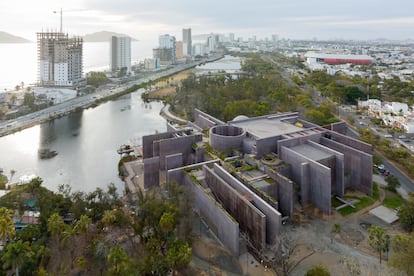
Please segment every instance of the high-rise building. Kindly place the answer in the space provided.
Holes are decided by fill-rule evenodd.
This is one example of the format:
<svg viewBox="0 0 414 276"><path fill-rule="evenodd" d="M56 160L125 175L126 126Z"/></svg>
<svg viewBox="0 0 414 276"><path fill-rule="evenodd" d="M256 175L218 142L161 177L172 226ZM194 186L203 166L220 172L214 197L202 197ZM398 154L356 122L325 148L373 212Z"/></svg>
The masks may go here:
<svg viewBox="0 0 414 276"><path fill-rule="evenodd" d="M127 68L127 72L131 70L131 38L127 36L112 36L110 42L110 67L112 71L123 68Z"/></svg>
<svg viewBox="0 0 414 276"><path fill-rule="evenodd" d="M278 35L274 34L272 36L272 42L277 42L279 39Z"/></svg>
<svg viewBox="0 0 414 276"><path fill-rule="evenodd" d="M233 33L229 33L229 41L232 42L235 40L235 34Z"/></svg>
<svg viewBox="0 0 414 276"><path fill-rule="evenodd" d="M82 75L83 65L82 59L83 49L83 39L80 37L69 38L68 34L60 32L41 32L37 34L38 64L39 76L38 81L41 86L72 86L77 85L84 80Z"/></svg>
<svg viewBox="0 0 414 276"><path fill-rule="evenodd" d="M183 29L182 32L183 50L183 55L186 56L191 56L192 54L192 41L191 32L191 28L187 28L189 29Z"/></svg>
<svg viewBox="0 0 414 276"><path fill-rule="evenodd" d="M167 34L163 35L159 35L159 48L155 49L153 49L153 57L155 58L159 58L160 64L165 65L171 64L175 64L176 62L176 40L174 36L171 36Z"/></svg>
<svg viewBox="0 0 414 276"><path fill-rule="evenodd" d="M184 49L183 48L183 42L181 41L177 41L176 44L176 59L178 60L183 58Z"/></svg>

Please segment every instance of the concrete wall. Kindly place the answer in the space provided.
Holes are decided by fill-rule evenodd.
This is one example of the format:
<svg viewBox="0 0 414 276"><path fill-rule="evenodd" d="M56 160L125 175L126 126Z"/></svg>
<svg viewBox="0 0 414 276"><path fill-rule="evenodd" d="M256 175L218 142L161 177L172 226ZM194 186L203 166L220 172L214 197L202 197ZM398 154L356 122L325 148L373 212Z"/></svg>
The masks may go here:
<svg viewBox="0 0 414 276"><path fill-rule="evenodd" d="M194 164L178 168L171 169L166 172L166 178L167 182L171 182L174 181L178 183L184 183L184 170L186 169L191 170L193 167L194 169L204 166L202 165L207 165L219 162L221 161L218 159L214 160L211 160L204 162L196 164Z"/></svg>
<svg viewBox="0 0 414 276"><path fill-rule="evenodd" d="M246 136L246 132L241 128L235 126L225 125L221 125L211 128L209 132L210 140L210 145L215 149L220 151L231 149L243 150L243 140Z"/></svg>
<svg viewBox="0 0 414 276"><path fill-rule="evenodd" d="M322 138L320 143L339 152L343 153L344 157L344 181L345 187L352 187L372 196L372 165L373 167L372 155L351 147L334 140L326 138Z"/></svg>
<svg viewBox="0 0 414 276"><path fill-rule="evenodd" d="M159 186L159 169L160 171L159 162L159 157L155 157L151 158L148 158L143 160L144 164L144 189L148 189L155 186Z"/></svg>
<svg viewBox="0 0 414 276"><path fill-rule="evenodd" d="M294 182L276 171L266 166L264 168L267 175L277 182L277 195L279 210L283 216L289 216L289 217L293 215L293 205L295 200L294 195Z"/></svg>
<svg viewBox="0 0 414 276"><path fill-rule="evenodd" d="M183 165L183 157L182 153L176 153L178 154L167 155L165 158L166 166L166 170L169 170L175 168L182 167Z"/></svg>
<svg viewBox="0 0 414 276"><path fill-rule="evenodd" d="M331 210L331 186L332 180L331 169L300 154L286 147L282 147L279 155L281 159L290 164L292 169L292 180L300 185L300 193L302 205L305 205L310 202L330 216Z"/></svg>
<svg viewBox="0 0 414 276"><path fill-rule="evenodd" d="M277 153L277 141L283 138L280 137L282 136L274 136L276 137L272 137L260 139L256 140L256 152L257 150L256 158L260 159L264 155L272 152Z"/></svg>
<svg viewBox="0 0 414 276"><path fill-rule="evenodd" d="M331 140L332 140L358 150L372 155L372 145L369 144L338 133L334 132L328 132L331 136Z"/></svg>
<svg viewBox="0 0 414 276"><path fill-rule="evenodd" d="M344 195L345 186L344 173L344 154L338 151L336 151L332 149L309 140L309 144L319 149L332 154L335 155L334 165L330 165L326 164L325 165L333 169L334 168L333 172L332 170L333 177L332 181L333 181L332 191L337 195L342 196Z"/></svg>
<svg viewBox="0 0 414 276"><path fill-rule="evenodd" d="M254 205L262 212L266 215L266 241L270 244L276 241L276 239L280 232L282 215L276 209L271 206L256 194L248 188L242 183L230 174L223 168L217 164L214 164L214 172L234 189L243 195L249 195L249 197L253 199Z"/></svg>
<svg viewBox="0 0 414 276"><path fill-rule="evenodd" d="M181 136L163 140L153 141L154 149L154 155L158 149L158 154L157 154L160 158L160 167L162 170L166 170L165 163L165 156L178 153L182 153L183 160L183 164L186 165L193 163L192 155L193 149L192 145L202 140L202 134L193 134L195 135Z"/></svg>
<svg viewBox="0 0 414 276"><path fill-rule="evenodd" d="M195 109L194 112L194 123L198 126L203 129L207 129L213 127L211 126L220 125L224 125L225 123L218 119L206 113L205 113L198 109Z"/></svg>
<svg viewBox="0 0 414 276"><path fill-rule="evenodd" d="M154 156L153 142L162 139L172 138L172 133L168 132L164 132L166 133L160 133L152 135L147 135L142 137L143 157L143 159L150 158Z"/></svg>
<svg viewBox="0 0 414 276"><path fill-rule="evenodd" d="M307 143L307 141L311 140L312 141L319 142L320 138L322 134L320 133L317 133L313 134L304 136L296 137L286 137L286 139L281 140L277 141L277 152L279 155L281 147L285 147L290 148L299 145Z"/></svg>
<svg viewBox="0 0 414 276"><path fill-rule="evenodd" d="M247 234L253 246L259 251L265 248L266 242L266 216L257 208L246 199L243 195L238 192L219 176L206 166L203 167L206 182L214 195L224 207L232 217L234 217L239 224L240 229Z"/></svg>
<svg viewBox="0 0 414 276"><path fill-rule="evenodd" d="M342 121L325 126L323 127L330 130L337 132L341 134L346 135L347 129L348 127L346 123Z"/></svg>
<svg viewBox="0 0 414 276"><path fill-rule="evenodd" d="M190 188L193 193L194 199L194 208L199 215L206 220L210 227L215 233L220 240L231 252L234 256L239 256L239 225L220 205L215 199L205 192L203 188L199 185L191 182L190 178L187 176L185 176L185 182Z"/></svg>

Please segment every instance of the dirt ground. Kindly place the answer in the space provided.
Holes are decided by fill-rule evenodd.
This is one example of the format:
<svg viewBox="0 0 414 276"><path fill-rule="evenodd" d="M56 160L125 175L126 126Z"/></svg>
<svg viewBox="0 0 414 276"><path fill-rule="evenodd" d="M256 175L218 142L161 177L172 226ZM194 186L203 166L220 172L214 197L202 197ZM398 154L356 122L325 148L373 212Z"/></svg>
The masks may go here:
<svg viewBox="0 0 414 276"><path fill-rule="evenodd" d="M338 214L330 216L325 216L319 211L311 207L299 214L300 219L295 222L290 221L282 227L282 234L288 236L296 245L295 249L290 260L291 269L289 275L303 275L311 268L319 264L324 265L330 271L331 275L351 275L350 270L357 270L362 272L358 275L402 275L386 266L386 260L380 264L378 256L368 244L368 228L372 225L384 227L391 236L403 232L399 224L389 225L368 212L381 203L377 202L371 206L354 214L343 217ZM192 275L277 275L274 271L264 266L250 254L245 252L237 259L230 254L215 238L207 226L194 226L195 230L200 228L199 233L202 237L194 243L193 252L194 257L190 267L194 268ZM340 231L336 233L331 233L335 223L340 225ZM385 253L384 259L388 258Z"/></svg>
<svg viewBox="0 0 414 276"><path fill-rule="evenodd" d="M176 87L179 82L189 77L191 73L191 71L184 71L172 76L165 80L160 81L155 84L155 87L159 87L159 89L149 91L150 98L153 98L160 99L166 96L175 94L176 92Z"/></svg>

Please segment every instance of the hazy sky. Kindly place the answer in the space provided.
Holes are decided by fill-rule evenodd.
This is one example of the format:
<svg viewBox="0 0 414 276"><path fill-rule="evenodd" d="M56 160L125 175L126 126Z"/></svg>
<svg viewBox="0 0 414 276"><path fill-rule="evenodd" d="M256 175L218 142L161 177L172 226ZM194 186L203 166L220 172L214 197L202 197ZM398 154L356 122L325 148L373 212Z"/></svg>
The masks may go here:
<svg viewBox="0 0 414 276"><path fill-rule="evenodd" d="M268 37L275 33L284 38L307 38L330 39L334 38L353 39L373 39L378 38L401 39L414 39L414 0L396 0L392 1L378 0L284 0L209 0L203 1L182 0L0 0L0 31L4 31L35 40L35 33L44 30L59 30L59 15L52 12L63 8L63 30L71 34L80 35L103 30L126 33L140 40L150 40L157 41L158 35L168 33L174 35L180 40L182 28L191 27L193 34L210 33L210 32L223 33L234 32L236 37L241 36L247 38L255 34L259 38Z"/></svg>

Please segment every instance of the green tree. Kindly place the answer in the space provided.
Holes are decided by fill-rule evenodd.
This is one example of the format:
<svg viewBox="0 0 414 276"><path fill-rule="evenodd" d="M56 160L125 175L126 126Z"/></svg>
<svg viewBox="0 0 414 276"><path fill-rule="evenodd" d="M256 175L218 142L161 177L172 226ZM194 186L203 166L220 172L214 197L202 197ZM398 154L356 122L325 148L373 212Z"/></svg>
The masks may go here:
<svg viewBox="0 0 414 276"><path fill-rule="evenodd" d="M124 249L121 246L117 245L113 247L112 247L107 256L107 259L109 270L108 269L109 275L129 275L131 269L130 260Z"/></svg>
<svg viewBox="0 0 414 276"><path fill-rule="evenodd" d="M388 188L393 191L396 191L396 188L400 187L400 183L399 179L395 176L393 175L388 176L386 179L385 179L388 185Z"/></svg>
<svg viewBox="0 0 414 276"><path fill-rule="evenodd" d="M318 265L307 271L305 275L308 276L329 276L331 275L327 268L325 266L321 265Z"/></svg>
<svg viewBox="0 0 414 276"><path fill-rule="evenodd" d="M392 240L392 246L393 250L388 263L389 266L396 268L405 272L409 275L414 275L414 232L410 235L396 235Z"/></svg>
<svg viewBox="0 0 414 276"><path fill-rule="evenodd" d="M400 208L398 212L398 216L400 221L403 225L408 231L412 231L414 228L414 195L412 194L411 193L409 200L404 203Z"/></svg>
<svg viewBox="0 0 414 276"><path fill-rule="evenodd" d="M389 243L389 237L386 232L386 229L382 228L378 226L372 226L368 229L369 235L369 243L372 248L376 251L377 251L379 255L379 260L381 264L382 261L382 253L386 251L388 251Z"/></svg>
<svg viewBox="0 0 414 276"><path fill-rule="evenodd" d="M4 207L0 207L0 239L4 242L11 240L15 235L15 227L13 221L13 211L8 209Z"/></svg>
<svg viewBox="0 0 414 276"><path fill-rule="evenodd" d="M1 257L3 262L3 268L6 269L10 267L15 271L15 275L19 276L19 269L28 261L32 258L33 254L29 243L20 240L15 242L10 243L5 247L3 256Z"/></svg>
<svg viewBox="0 0 414 276"><path fill-rule="evenodd" d="M47 229L55 243L59 246L60 246L60 239L62 235L66 229L63 219L58 213L54 213L48 220L47 225Z"/></svg>
<svg viewBox="0 0 414 276"><path fill-rule="evenodd" d="M34 94L32 93L24 93L23 105L25 105L32 109L33 109L35 105L35 101L36 99Z"/></svg>

